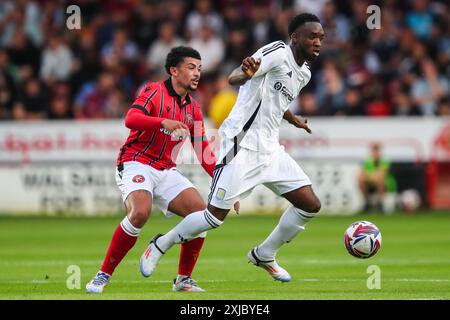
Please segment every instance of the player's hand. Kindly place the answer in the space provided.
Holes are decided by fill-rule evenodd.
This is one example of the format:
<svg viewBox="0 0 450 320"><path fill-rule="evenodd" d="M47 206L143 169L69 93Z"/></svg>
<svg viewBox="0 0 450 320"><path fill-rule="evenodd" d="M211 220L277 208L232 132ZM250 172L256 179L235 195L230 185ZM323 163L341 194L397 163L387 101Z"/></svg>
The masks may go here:
<svg viewBox="0 0 450 320"><path fill-rule="evenodd" d="M306 131L311 134L312 132L307 123L307 119L301 118L303 117L295 116L295 121L294 119L293 125L297 127L298 128L304 129Z"/></svg>
<svg viewBox="0 0 450 320"><path fill-rule="evenodd" d="M189 128L183 123L182 122L169 119L165 119L161 122L161 126L165 129L170 132L173 137L179 140L183 140L185 137L189 135Z"/></svg>
<svg viewBox="0 0 450 320"><path fill-rule="evenodd" d="M261 59L256 59L252 57L248 57L244 59L242 63L242 70L249 79L252 78L259 68L261 63Z"/></svg>
<svg viewBox="0 0 450 320"><path fill-rule="evenodd" d="M238 200L234 205L234 209L237 215L238 213L239 215L240 207L240 203Z"/></svg>

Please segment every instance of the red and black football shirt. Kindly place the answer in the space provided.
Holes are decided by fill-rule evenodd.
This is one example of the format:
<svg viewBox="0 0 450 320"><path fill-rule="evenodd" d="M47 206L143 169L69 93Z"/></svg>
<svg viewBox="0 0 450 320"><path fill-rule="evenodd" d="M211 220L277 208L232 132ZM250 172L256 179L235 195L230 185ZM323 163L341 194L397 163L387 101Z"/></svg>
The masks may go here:
<svg viewBox="0 0 450 320"><path fill-rule="evenodd" d="M156 120L169 119L176 120L184 123L188 126L191 136L191 142L198 141L202 141L203 147L208 147L202 115L198 102L188 94L183 102L181 97L176 93L172 85L171 78L163 82L147 83L141 90L131 107L139 110L147 116L152 117ZM175 166L176 155L173 149L181 142L172 138L171 134L159 124L147 130L137 130L131 129L128 137L125 143L121 148L117 161L119 168L124 162L135 161L149 165L159 170L168 169ZM207 171L212 173L215 164L205 164L203 160L199 159Z"/></svg>

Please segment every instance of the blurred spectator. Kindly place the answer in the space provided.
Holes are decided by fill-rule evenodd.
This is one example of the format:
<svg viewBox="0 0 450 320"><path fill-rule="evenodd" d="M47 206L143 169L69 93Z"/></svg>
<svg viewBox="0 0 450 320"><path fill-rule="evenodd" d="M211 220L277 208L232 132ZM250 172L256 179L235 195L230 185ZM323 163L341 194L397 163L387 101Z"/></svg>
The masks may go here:
<svg viewBox="0 0 450 320"><path fill-rule="evenodd" d="M243 59L248 56L252 54L249 36L247 31L243 25L235 25L228 30L228 34L226 40L225 59L225 63L222 70L225 74L230 74L235 68L241 64Z"/></svg>
<svg viewBox="0 0 450 320"><path fill-rule="evenodd" d="M141 52L142 51L146 51L152 42L157 38L158 34L159 22L159 18L156 3L145 1L140 3L134 12L133 22L132 24L133 36Z"/></svg>
<svg viewBox="0 0 450 320"><path fill-rule="evenodd" d="M337 53L337 51L345 49L348 44L348 40L350 36L350 28L348 20L343 15L339 15L337 12L336 6L333 1L326 1L322 9L321 16L321 23L323 27L326 37L322 52L326 55L328 51L329 52Z"/></svg>
<svg viewBox="0 0 450 320"><path fill-rule="evenodd" d="M327 60L324 64L323 70L318 84L316 93L317 101L319 108L319 113L323 115L333 115L340 111L344 107L345 101L345 83L342 75L333 61Z"/></svg>
<svg viewBox="0 0 450 320"><path fill-rule="evenodd" d="M304 91L299 97L299 109L296 113L295 111L291 109L294 113L299 114L304 117L316 116L319 115L316 99L314 93L310 91Z"/></svg>
<svg viewBox="0 0 450 320"><path fill-rule="evenodd" d="M417 116L422 115L420 110L413 102L410 96L408 88L405 87L400 89L393 97L393 114L399 116Z"/></svg>
<svg viewBox="0 0 450 320"><path fill-rule="evenodd" d="M73 65L73 55L71 51L64 41L61 36L55 35L50 37L48 41L48 45L44 49L42 55L42 60L40 74L41 78L49 84L50 84L56 81L63 81L68 79L71 73Z"/></svg>
<svg viewBox="0 0 450 320"><path fill-rule="evenodd" d="M90 82L96 79L98 74L101 72L102 68L100 61L100 56L96 46L95 34L92 29L84 28L81 33L79 41L73 49L74 53L73 69L71 79L72 91L77 92L84 83Z"/></svg>
<svg viewBox="0 0 450 320"><path fill-rule="evenodd" d="M228 74L263 44L277 40L290 41L287 35L288 21L298 12L311 12L319 16L326 33L320 58L312 66L312 80L290 107L294 112L312 116L396 116L432 115L443 116L447 114L446 98L450 91L450 3L440 0L377 1L359 0L211 0L154 0L108 1L81 0L77 2L82 12L82 30L68 30L66 26L67 14L65 10L68 4L64 1L21 0L13 1L0 1L0 119L21 118L71 118L71 111L77 117L119 117L132 102L137 85L149 80L161 80L167 77L164 67L165 56L172 47L188 43L201 52L204 72L199 88L195 94L207 114L220 83L220 74ZM38 76L46 82L39 84L47 94L47 107L35 102L43 97L24 95L26 84L35 81ZM367 30L367 8L371 3L381 6L381 29ZM60 95L61 80L69 88L68 94ZM105 81L105 74L114 81ZM111 85L100 85L102 81Z"/></svg>
<svg viewBox="0 0 450 320"><path fill-rule="evenodd" d="M36 78L31 78L24 83L23 88L19 93L19 97L14 105L12 114L14 119L18 120L22 120L45 119L49 103L48 96L48 91L44 84L40 80Z"/></svg>
<svg viewBox="0 0 450 320"><path fill-rule="evenodd" d="M0 48L0 119L5 119L10 118L14 102L16 98L16 91L15 82L14 78L17 73L17 68L10 64L8 55L6 51Z"/></svg>
<svg viewBox="0 0 450 320"><path fill-rule="evenodd" d="M271 42L281 40L288 44L290 40L288 33L288 23L285 21L291 21L294 16L292 8L289 6L284 7L279 10L275 11L273 19L270 20L268 34L268 41Z"/></svg>
<svg viewBox="0 0 450 320"><path fill-rule="evenodd" d="M133 62L138 58L139 52L137 46L133 41L129 39L127 32L123 29L117 29L114 33L113 40L105 45L102 49L101 54L102 62L105 67L114 67L122 63Z"/></svg>
<svg viewBox="0 0 450 320"><path fill-rule="evenodd" d="M427 39L430 34L433 22L433 17L431 13L428 9L428 0L412 0L412 11L408 12L406 16L406 21L408 25L415 33L418 37L424 40Z"/></svg>
<svg viewBox="0 0 450 320"><path fill-rule="evenodd" d="M450 115L450 95L447 95L447 96L440 99L438 103L437 111L437 115L440 116L445 116L449 117Z"/></svg>
<svg viewBox="0 0 450 320"><path fill-rule="evenodd" d="M19 29L15 33L13 38L10 44L7 48L9 57L11 63L19 67L20 80L25 80L34 75L38 75L40 69L41 59L41 50L33 45L29 40L26 35L23 31Z"/></svg>
<svg viewBox="0 0 450 320"><path fill-rule="evenodd" d="M202 72L203 74L211 72L216 71L222 63L224 58L225 50L225 46L223 40L215 34L213 29L207 24L202 26L199 36L195 38L189 42L189 46L199 51L202 59Z"/></svg>
<svg viewBox="0 0 450 320"><path fill-rule="evenodd" d="M216 128L219 128L222 123L228 115L233 107L236 101L237 97L237 93L228 83L228 76L224 74L221 74L216 81L216 86L215 90L216 92L211 101L208 115L211 120Z"/></svg>
<svg viewBox="0 0 450 320"><path fill-rule="evenodd" d="M22 29L28 38L32 41L33 45L39 46L43 42L43 37L41 27L41 10L38 4L35 1L21 0L19 1L1 1L3 2L0 6L0 29L1 33L0 40L1 45L6 46L10 44L16 32L20 29Z"/></svg>
<svg viewBox="0 0 450 320"><path fill-rule="evenodd" d="M268 2L265 0L255 0L252 4L250 14L251 38L253 42L253 51L255 51L265 44L269 43L270 39L269 29L270 27L270 12Z"/></svg>
<svg viewBox="0 0 450 320"><path fill-rule="evenodd" d="M377 71L384 81L388 82L399 77L399 66L401 62L401 57L402 53L399 53L399 45L400 29L397 24L396 19L396 13L393 8L389 8L383 9L381 13L381 28L377 29L371 30L370 35L370 45L379 63L379 68ZM411 32L411 41L416 40ZM408 44L411 43L407 41L404 43Z"/></svg>
<svg viewBox="0 0 450 320"><path fill-rule="evenodd" d="M320 17L320 16L327 1L328 0L295 0L295 5L294 7L296 12L307 12L312 13Z"/></svg>
<svg viewBox="0 0 450 320"><path fill-rule="evenodd" d="M105 118L109 112L108 107L108 102L111 98L111 94L117 89L116 84L116 80L113 73L108 72L104 72L99 75L97 82L93 83L89 83L83 86L76 98L75 105L75 114L76 118L86 119L99 118Z"/></svg>
<svg viewBox="0 0 450 320"><path fill-rule="evenodd" d="M161 9L162 14L160 18L164 20L165 19L170 21L174 24L176 28L176 32L177 36L182 37L183 41L187 41L191 38L187 33L185 26L186 24L186 5L185 1L181 0L170 0L161 2L161 6L160 11Z"/></svg>
<svg viewBox="0 0 450 320"><path fill-rule="evenodd" d="M51 120L62 120L73 119L74 117L73 110L72 110L70 101L68 97L64 96L54 96L50 103L50 107L47 114L47 118Z"/></svg>
<svg viewBox="0 0 450 320"><path fill-rule="evenodd" d="M419 107L424 115L432 115L436 114L437 108L437 101L450 91L450 83L448 79L438 73L434 64L431 60L428 59L421 62L421 66L422 76L417 79L412 85L411 91L414 101Z"/></svg>
<svg viewBox="0 0 450 320"><path fill-rule="evenodd" d="M370 4L367 0L350 0L351 4L351 27L350 31L352 43L357 44L364 46L368 42L368 38L370 33L367 28L367 17L368 19L367 9Z"/></svg>
<svg viewBox="0 0 450 320"><path fill-rule="evenodd" d="M105 105L104 109L104 113L105 117L110 118L123 118L128 110L129 106L126 100L126 96L122 90L118 89L114 89L108 96Z"/></svg>
<svg viewBox="0 0 450 320"><path fill-rule="evenodd" d="M233 28L239 27L240 28L246 28L246 22L247 22L245 14L243 12L243 4L238 0L223 0L222 11L224 27L225 35Z"/></svg>
<svg viewBox="0 0 450 320"><path fill-rule="evenodd" d="M345 94L345 100L343 108L336 113L336 115L355 116L362 116L366 115L365 107L364 104L363 99L360 93L360 89L357 87L349 87Z"/></svg>
<svg viewBox="0 0 450 320"><path fill-rule="evenodd" d="M378 210L383 211L383 202L386 192L396 192L396 182L390 171L390 162L382 157L381 146L379 143L373 143L370 147L370 157L364 162L358 177L358 184L361 192L364 198L364 211L368 211L370 208L369 196L375 192L376 196L375 202Z"/></svg>
<svg viewBox="0 0 450 320"><path fill-rule="evenodd" d="M59 82L54 84L51 88L51 94L52 96L49 107L47 111L47 118L51 120L57 120L74 119L73 104L72 102L71 87L68 83L63 82Z"/></svg>
<svg viewBox="0 0 450 320"><path fill-rule="evenodd" d="M167 54L168 54L172 47L183 45L183 40L176 35L175 24L167 19L160 25L158 38L155 40L149 48L147 56L147 63L150 70L163 74L167 73L166 72L164 67Z"/></svg>
<svg viewBox="0 0 450 320"><path fill-rule="evenodd" d="M186 25L188 33L188 38L192 39L198 37L202 32L203 27L207 25L211 28L213 33L218 35L222 35L223 29L223 22L222 18L218 13L213 10L213 2L210 0L195 0L195 9L187 15Z"/></svg>
<svg viewBox="0 0 450 320"><path fill-rule="evenodd" d="M363 95L367 102L365 109L366 114L372 116L389 116L391 113L391 106L386 97L385 91L385 87L383 85L382 80L378 77L373 77L370 83L366 86L365 86Z"/></svg>

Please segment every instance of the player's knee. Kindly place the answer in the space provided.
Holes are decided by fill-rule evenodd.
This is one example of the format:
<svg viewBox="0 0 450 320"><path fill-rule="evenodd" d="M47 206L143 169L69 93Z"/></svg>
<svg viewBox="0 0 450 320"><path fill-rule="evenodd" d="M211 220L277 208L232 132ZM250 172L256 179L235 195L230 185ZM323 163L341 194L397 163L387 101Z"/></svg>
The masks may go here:
<svg viewBox="0 0 450 320"><path fill-rule="evenodd" d="M321 202L318 200L317 200L313 207L311 212L317 214L321 209Z"/></svg>
<svg viewBox="0 0 450 320"><path fill-rule="evenodd" d="M321 203L319 199L315 199L317 200L311 202L303 208L303 210L309 213L317 214L320 211L321 207Z"/></svg>
<svg viewBox="0 0 450 320"><path fill-rule="evenodd" d="M229 211L229 209L221 209L211 205L210 203L207 208L208 211L217 219L221 221L224 221Z"/></svg>
<svg viewBox="0 0 450 320"><path fill-rule="evenodd" d="M142 228L148 219L151 209L146 207L137 207L139 208L134 208L130 211L128 216L131 224L135 227L138 228Z"/></svg>

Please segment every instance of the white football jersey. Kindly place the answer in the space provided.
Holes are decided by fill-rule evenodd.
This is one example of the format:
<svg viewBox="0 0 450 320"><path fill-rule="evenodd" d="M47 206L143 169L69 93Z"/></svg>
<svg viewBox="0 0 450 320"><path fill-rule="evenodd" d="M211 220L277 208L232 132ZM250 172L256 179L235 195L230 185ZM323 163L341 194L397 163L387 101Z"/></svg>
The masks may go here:
<svg viewBox="0 0 450 320"><path fill-rule="evenodd" d="M265 153L270 153L274 151L279 143L279 128L284 114L293 100L297 98L300 91L310 81L311 73L305 62L301 67L296 63L290 46L281 41L275 41L261 48L252 56L256 59L261 59L261 64L254 76L239 88L239 94L236 102L232 110L221 126L220 131L221 136L230 139L236 139L240 146L248 149Z"/></svg>

